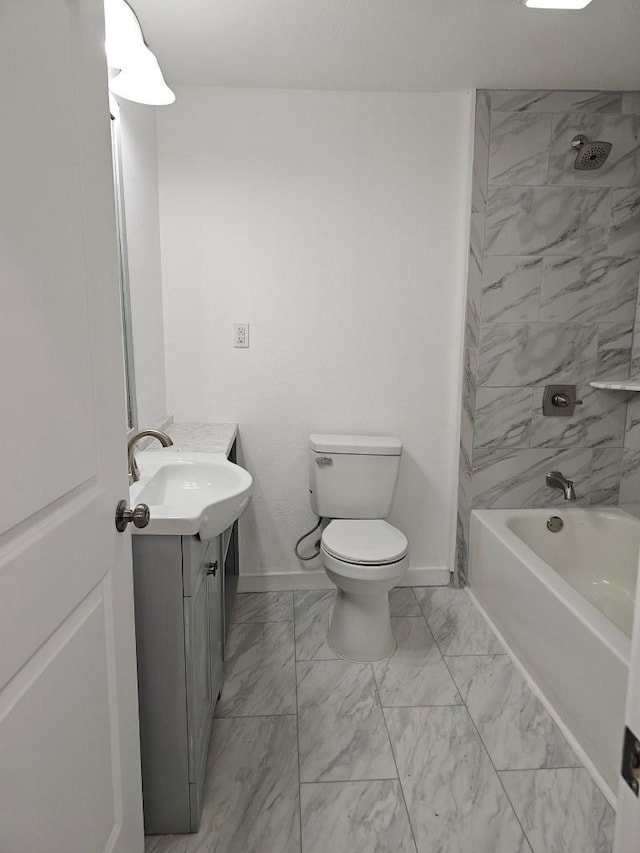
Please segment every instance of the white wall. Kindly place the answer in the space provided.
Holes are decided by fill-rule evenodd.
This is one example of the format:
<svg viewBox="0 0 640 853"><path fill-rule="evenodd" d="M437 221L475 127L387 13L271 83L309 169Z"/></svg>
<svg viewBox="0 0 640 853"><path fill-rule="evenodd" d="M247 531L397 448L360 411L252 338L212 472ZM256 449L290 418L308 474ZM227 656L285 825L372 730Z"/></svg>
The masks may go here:
<svg viewBox="0 0 640 853"><path fill-rule="evenodd" d="M309 432L354 432L394 434L405 442L401 472L391 520L408 534L412 567L451 566L457 471L459 369L468 213L470 96L466 94L399 94L229 90L178 87L176 105L158 112L160 203L168 405L177 421L237 421L240 426L244 464L255 477L255 495L242 523L243 573L294 571L301 567L293 554L294 541L313 524L307 489L307 448ZM232 348L232 323L250 322L250 349Z"/></svg>
<svg viewBox="0 0 640 853"><path fill-rule="evenodd" d="M120 126L129 268L138 422L141 428L153 426L162 422L167 414L166 397L158 202L156 108L120 100Z"/></svg>

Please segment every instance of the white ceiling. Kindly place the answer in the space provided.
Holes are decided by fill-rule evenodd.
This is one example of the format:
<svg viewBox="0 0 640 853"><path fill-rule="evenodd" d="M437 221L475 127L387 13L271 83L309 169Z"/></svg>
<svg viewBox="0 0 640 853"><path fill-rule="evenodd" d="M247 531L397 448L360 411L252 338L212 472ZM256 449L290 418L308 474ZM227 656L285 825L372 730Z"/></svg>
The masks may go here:
<svg viewBox="0 0 640 853"><path fill-rule="evenodd" d="M157 55L169 86L182 84L245 87L346 90L445 91L480 88L640 89L640 0L595 0L585 10L574 12L528 10L516 0L130 0L142 23L147 41Z"/></svg>

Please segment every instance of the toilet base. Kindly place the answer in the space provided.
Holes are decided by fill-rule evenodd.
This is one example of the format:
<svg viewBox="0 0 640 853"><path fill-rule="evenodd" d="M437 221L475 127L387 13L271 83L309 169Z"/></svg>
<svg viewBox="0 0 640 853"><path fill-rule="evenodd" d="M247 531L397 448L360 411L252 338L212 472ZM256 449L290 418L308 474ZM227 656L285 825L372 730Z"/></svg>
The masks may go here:
<svg viewBox="0 0 640 853"><path fill-rule="evenodd" d="M374 594L355 594L339 588L327 633L327 641L332 650L342 658L358 662L372 662L387 658L395 651L396 643L391 626L388 590Z"/></svg>

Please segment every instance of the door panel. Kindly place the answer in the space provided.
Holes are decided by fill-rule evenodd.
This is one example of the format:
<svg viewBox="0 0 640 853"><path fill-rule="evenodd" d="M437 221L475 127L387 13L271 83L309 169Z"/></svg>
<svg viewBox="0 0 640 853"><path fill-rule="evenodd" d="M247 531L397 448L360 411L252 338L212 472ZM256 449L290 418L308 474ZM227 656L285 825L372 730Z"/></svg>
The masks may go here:
<svg viewBox="0 0 640 853"><path fill-rule="evenodd" d="M0 791L0 825L3 851L43 850L41 829L33 818L39 813L47 814L48 828L47 853L91 853L105 850L116 823L121 804L115 800L114 782L111 766L111 749L114 721L110 720L106 617L103 591L99 588L88 598L42 648L3 692L0 707ZM15 816L24 812L25 797L32 809L32 819L18 822ZM92 768L90 787L84 774L75 772L79 763ZM46 708L47 724L43 725L42 708Z"/></svg>
<svg viewBox="0 0 640 853"><path fill-rule="evenodd" d="M107 568L103 555L112 553L113 532L104 523L109 514L113 515L112 507L101 499L103 495L95 486L61 505L57 511L47 514L41 521L29 525L22 535L14 534L11 544L8 535L4 537L5 548L0 551L1 570L0 589L0 638L3 634L2 626L19 625L21 629L8 638L0 656L0 689L56 628L73 607L99 583ZM80 526L94 531L94 539L89 548ZM57 554L64 554L64 560L55 559Z"/></svg>
<svg viewBox="0 0 640 853"><path fill-rule="evenodd" d="M185 618L185 629L188 639L186 646L186 658L190 672L187 683L187 693L189 728L190 770L190 782L196 782L196 770L199 758L206 750L202 745L208 740L211 723L212 709L209 637L209 614L208 579L203 570L200 581L194 590L192 597L184 598Z"/></svg>
<svg viewBox="0 0 640 853"><path fill-rule="evenodd" d="M183 552L183 592L184 596L189 596L193 595L197 584L202 580L202 576L205 569L204 563L209 559L209 554L213 552L214 558L216 553L216 549L212 549L212 540L201 541L197 536L181 537Z"/></svg>
<svg viewBox="0 0 640 853"><path fill-rule="evenodd" d="M28 14L11 14L17 0L10 0L0 15L3 94L2 187L13 203L0 205L0 227L3 276L11 284L8 306L11 322L3 325L0 347L1 364L19 368L19 374L11 385L12 413L3 426L4 452L0 457L0 480L12 485L11 500L4 504L0 516L1 534L95 475L97 449L92 384L91 342L86 289L87 264L82 252L87 223L81 203L80 140L68 123L71 111L59 108L61 100L76 100L77 51L64 49L74 41L75 3L24 3L42 16L35 30ZM38 60L30 49L41 27L48 43ZM38 84L42 91L34 105L30 91ZM42 74L48 60L53 61L56 73ZM51 214L56 213L55 227L51 227ZM48 156L42 157L43 142Z"/></svg>
<svg viewBox="0 0 640 853"><path fill-rule="evenodd" d="M127 495L122 348L102 0L2 0L0 7L0 106L3 122L0 149L0 391L5 408L0 423L0 809L0 851L14 853L64 851L135 853L143 850L130 534L116 534L113 517L117 500Z"/></svg>
<svg viewBox="0 0 640 853"><path fill-rule="evenodd" d="M218 571L216 575L208 577L209 617L209 633L210 675L212 706L214 710L222 687L223 675L223 646L224 626L223 609L224 605L223 592L224 568L224 536L220 540L220 554L218 562Z"/></svg>

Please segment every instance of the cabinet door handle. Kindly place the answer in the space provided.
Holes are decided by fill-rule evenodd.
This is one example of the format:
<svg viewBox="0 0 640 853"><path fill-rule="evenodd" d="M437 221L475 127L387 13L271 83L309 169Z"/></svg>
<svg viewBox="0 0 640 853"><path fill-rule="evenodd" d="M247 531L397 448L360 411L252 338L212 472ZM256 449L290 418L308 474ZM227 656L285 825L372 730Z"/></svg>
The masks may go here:
<svg viewBox="0 0 640 853"><path fill-rule="evenodd" d="M203 565L206 570L206 575L211 575L215 577L217 572L218 566L218 561L214 561L212 562L208 562Z"/></svg>

